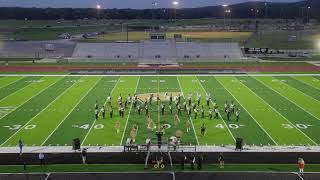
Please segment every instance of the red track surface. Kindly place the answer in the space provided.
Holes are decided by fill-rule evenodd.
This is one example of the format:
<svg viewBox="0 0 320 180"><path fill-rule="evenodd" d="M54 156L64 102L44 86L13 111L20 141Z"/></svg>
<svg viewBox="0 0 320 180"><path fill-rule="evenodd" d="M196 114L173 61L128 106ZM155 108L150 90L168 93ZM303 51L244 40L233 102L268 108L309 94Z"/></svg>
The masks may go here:
<svg viewBox="0 0 320 180"><path fill-rule="evenodd" d="M320 71L320 67L311 65L309 66L199 66L177 67L147 67L125 66L0 66L0 72L64 72L70 70L78 70L101 69L111 69L134 70L144 70L148 69L151 70L155 70L162 69L160 70L172 69L179 70L202 69L226 69L231 70L229 69L240 70L246 72L313 72Z"/></svg>

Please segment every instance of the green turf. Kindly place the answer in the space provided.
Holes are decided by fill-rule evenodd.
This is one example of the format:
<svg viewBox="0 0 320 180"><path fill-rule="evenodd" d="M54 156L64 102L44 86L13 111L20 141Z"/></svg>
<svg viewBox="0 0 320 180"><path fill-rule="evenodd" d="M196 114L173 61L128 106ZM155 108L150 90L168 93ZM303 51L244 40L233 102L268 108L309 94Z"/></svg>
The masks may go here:
<svg viewBox="0 0 320 180"><path fill-rule="evenodd" d="M312 138L312 145L320 143L320 138L318 134L318 130L316 127L320 126L320 121L304 111L304 110L300 108L280 95L273 91L269 88L265 86L255 79L251 77L238 77L239 80L243 80L245 85L256 93L276 110L284 117L290 121L282 125L283 127L288 128L295 128L299 130L305 134L305 136L301 136L301 138L305 138L307 136ZM300 141L303 142L303 140Z"/></svg>
<svg viewBox="0 0 320 180"><path fill-rule="evenodd" d="M224 110L224 104L227 100L229 102L234 101L235 107L240 109L240 120L237 122L234 114L232 114L230 121L226 121L231 131L234 135L234 137L239 137L245 139L245 144L253 145L258 142L263 145L269 145L267 144L273 145L275 144L265 131L259 125L242 106L217 80L213 77L207 77L199 76L200 81L206 89L208 93L210 93L217 102L221 113L224 119L227 119L227 115L223 112Z"/></svg>
<svg viewBox="0 0 320 180"><path fill-rule="evenodd" d="M70 80L69 82L74 84L72 86L58 96L57 95L57 99L44 110L39 113L40 114L31 120L33 121L28 122L23 129L19 129L18 133L13 136L9 141L4 144L6 145L11 144L15 144L19 139L23 139L25 142L25 144L33 145L33 144L37 145L41 145L45 142L47 137L49 137L51 133L53 133L55 129L69 114L74 108L82 99L98 80L97 78L83 77L77 80ZM37 136L33 136L33 134L37 134Z"/></svg>
<svg viewBox="0 0 320 180"><path fill-rule="evenodd" d="M310 140L304 137L302 133L300 133L297 129L291 128L293 129L286 129L282 127L282 124L288 123L288 120L286 119L262 99L253 91L249 90L241 81L234 77L216 77L224 86L227 89L238 99L246 110L258 121L261 126L263 126L273 139L278 145L299 144L311 144Z"/></svg>
<svg viewBox="0 0 320 180"><path fill-rule="evenodd" d="M308 85L317 89L318 91L320 88L320 80L317 79L313 77L307 76L295 76L297 77L293 77L293 78L298 80Z"/></svg>
<svg viewBox="0 0 320 180"><path fill-rule="evenodd" d="M0 80L0 89L13 83L21 79L23 77L19 76L21 77L17 76L11 76L13 77L8 76L10 77L2 77Z"/></svg>
<svg viewBox="0 0 320 180"><path fill-rule="evenodd" d="M48 165L44 167L37 165L33 165L27 166L27 170L23 170L23 166L19 165L0 166L0 172L5 173L33 173L56 172L151 172L160 172L163 170L151 169L153 168L144 169L144 165L140 164L117 164L119 165L111 164L93 164L87 165L72 164L68 165ZM226 164L224 169L220 169L218 164L204 164L202 170L203 171L221 172L234 171L245 171L268 172L297 172L297 165L293 164ZM320 168L320 164L307 164L304 172L319 172ZM183 171L180 169L180 165L174 165L173 169L167 168L163 171L169 170L178 172ZM184 171L190 171L189 167L186 167ZM197 170L192 171L197 173Z"/></svg>
<svg viewBox="0 0 320 180"><path fill-rule="evenodd" d="M40 92L45 89L49 86L56 81L57 78L55 77L36 77L40 79L28 81L25 81L30 84L26 86L25 87L18 90L2 99L1 98L0 105L2 107L17 107L24 103L34 96L38 94Z"/></svg>
<svg viewBox="0 0 320 180"><path fill-rule="evenodd" d="M320 102L317 100L296 89L285 83L281 81L282 80L277 78L271 77L258 77L255 79L259 79L262 82L267 85L280 94L284 97L288 99L292 102L304 109L307 112L319 119L320 117L320 109L316 107L320 107Z"/></svg>
<svg viewBox="0 0 320 180"><path fill-rule="evenodd" d="M319 89L315 88L312 86L306 84L293 78L289 77L276 77L280 80L284 80L284 82L285 82L292 87L298 90L315 99L319 101L320 101L320 93Z"/></svg>
<svg viewBox="0 0 320 180"><path fill-rule="evenodd" d="M120 145L122 141L122 136L127 124L127 120L130 115L130 105L125 110L125 115L123 118L119 116L118 109L119 111L117 102L120 94L123 98L127 98L129 94L132 95L135 93L137 84L140 78L138 77L120 77L111 92L113 111L113 115L112 119L107 118L107 120L101 120L94 122L94 126L101 124L105 128L92 128L88 135L83 144L86 145L106 145L104 144L113 145ZM121 130L117 133L115 126L118 122L120 125L119 129ZM111 108L109 104L105 106L110 110L105 113L109 114Z"/></svg>
<svg viewBox="0 0 320 180"><path fill-rule="evenodd" d="M17 81L15 81L12 83L5 86L0 89L0 100L1 100L11 94L29 85L33 80L37 80L41 78L41 77L25 77L21 78Z"/></svg>
<svg viewBox="0 0 320 180"><path fill-rule="evenodd" d="M312 145L319 144L320 140L318 133L320 123L319 76L296 76L292 75L284 76L248 76L110 76L106 77L92 76L70 76L66 77L60 76L0 76L0 82L5 83L0 89L0 131L0 146L15 146L20 138L27 146L36 145L71 145L72 139L79 137L84 145L116 145L125 144L128 138L132 136L132 127L136 124L139 128L135 139L137 144L143 144L147 138L151 138L154 143L156 139L155 130L160 125L166 125L164 139L176 136L178 129L181 133L181 143L188 144L213 145L223 145L234 144L234 138L241 137L245 139L245 143L249 145ZM140 99L138 104L143 108L141 115L137 114L137 109L128 104L123 118L119 116L117 101L120 93L124 99L136 93ZM169 110L169 101L164 95L166 91L169 96L172 92L176 97L180 92L182 112L179 116L180 122L175 122L174 116L177 112L176 105L172 104L173 114ZM192 103L196 103L197 94L202 95L196 119L193 112L190 118L182 105L191 94ZM150 116L154 125L154 129L148 127L148 118L145 114L143 102L152 92L155 98L158 93L162 99L158 105L155 100L149 105ZM230 122L223 111L224 101L233 102L240 111L240 122L235 121L235 115L231 115ZM213 106L211 101L207 107L206 98L207 93L218 102L220 115L218 119L209 120L208 109ZM95 101L98 101L99 106L106 105L106 120L99 116L99 120L95 121L93 112ZM109 118L110 106L105 100L109 93L112 97L112 104L114 111L113 118ZM206 134L202 137L200 129L204 123L206 127ZM166 105L164 114L161 113L160 104ZM201 117L202 105L206 116ZM119 132L116 131L116 125L119 125ZM191 127L187 133L187 126Z"/></svg>
<svg viewBox="0 0 320 180"><path fill-rule="evenodd" d="M58 81L56 83L49 87L38 95L34 97L16 109L6 116L1 119L0 123L1 131L0 144L2 144L11 136L15 133L29 121L39 114L42 110L52 102L55 98L73 84L68 82L71 80L79 79L76 77L66 77L62 79L61 78L57 78ZM11 145L15 145L17 143L15 143Z"/></svg>
<svg viewBox="0 0 320 180"><path fill-rule="evenodd" d="M200 110L199 108L198 119L192 118L193 122L197 137L198 137L200 145L201 144L215 145L230 144L234 144L234 137L227 126L225 122L220 116L219 120L211 121L208 123L203 122L203 119L199 118L200 116ZM201 105L204 105L206 113L209 109L205 106L206 102L204 100L206 97L207 92L205 90L201 85L197 77L178 77L181 88L183 92L185 98L187 98L191 92L193 101L196 99L198 94L202 97ZM202 136L200 131L201 127L204 123L206 127L206 132L205 136ZM205 117L204 119L205 121L209 121L209 117ZM225 127L226 128L215 128L218 127L216 126L221 127L221 125ZM192 117L194 117L193 114Z"/></svg>
<svg viewBox="0 0 320 180"><path fill-rule="evenodd" d="M83 141L86 135L90 129L94 121L94 105L97 100L101 107L105 100L107 96L112 89L117 79L118 78L112 77L102 77L97 84L80 103L65 120L60 126L51 136L45 143L45 145L54 145L58 144L63 145L65 144L70 145L72 144L72 139L76 138L80 138L81 142ZM107 121L105 120L99 119L102 121ZM65 132L71 132L66 134Z"/></svg>

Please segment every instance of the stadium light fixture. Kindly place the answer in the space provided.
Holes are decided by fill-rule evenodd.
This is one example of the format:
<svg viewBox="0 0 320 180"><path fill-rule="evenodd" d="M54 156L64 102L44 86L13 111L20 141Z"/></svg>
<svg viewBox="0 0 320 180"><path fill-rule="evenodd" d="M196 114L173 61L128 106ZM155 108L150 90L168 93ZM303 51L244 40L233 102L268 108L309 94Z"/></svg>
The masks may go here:
<svg viewBox="0 0 320 180"><path fill-rule="evenodd" d="M224 7L228 7L228 5L226 4L221 5Z"/></svg>
<svg viewBox="0 0 320 180"><path fill-rule="evenodd" d="M179 5L179 2L178 1L174 1L173 0L172 5L177 6Z"/></svg>
<svg viewBox="0 0 320 180"><path fill-rule="evenodd" d="M319 52L320 52L320 39L318 40L316 45Z"/></svg>
<svg viewBox="0 0 320 180"><path fill-rule="evenodd" d="M97 4L96 7L96 9L101 9L101 5L99 4Z"/></svg>

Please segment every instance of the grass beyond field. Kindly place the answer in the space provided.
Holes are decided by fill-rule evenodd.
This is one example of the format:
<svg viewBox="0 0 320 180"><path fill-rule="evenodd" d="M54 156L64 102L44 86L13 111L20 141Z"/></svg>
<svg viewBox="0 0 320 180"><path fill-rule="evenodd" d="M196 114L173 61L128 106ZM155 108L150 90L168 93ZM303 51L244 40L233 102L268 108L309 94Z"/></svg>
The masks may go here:
<svg viewBox="0 0 320 180"><path fill-rule="evenodd" d="M273 49L318 49L317 45L319 40L320 35L319 30L315 30L317 31L303 31L300 33L295 32L297 31L285 31L265 32L262 34L258 36L253 37L246 46L251 47L259 48L263 48L267 47ZM297 41L295 41L291 42L287 40L292 36L296 36L298 37Z"/></svg>
<svg viewBox="0 0 320 180"><path fill-rule="evenodd" d="M251 36L251 32L221 32L201 31L179 31L175 32L167 32L166 35L168 39L173 39L175 33L176 34L181 34L184 41L185 40L212 42L216 41L219 42L242 42ZM84 40L84 41L95 42L100 42L121 41L126 41L127 36L126 32L117 32L113 33L108 33L104 35L100 35L95 38L91 39ZM132 31L130 32L129 33L129 41L137 41L149 39L149 32L141 31Z"/></svg>
<svg viewBox="0 0 320 180"><path fill-rule="evenodd" d="M15 146L20 138L28 146L58 146L71 145L73 138L80 138L83 145L122 145L126 143L128 137L134 137L137 143L143 144L147 138L151 138L155 143L155 133L159 126L163 127L165 132L164 139L177 135L181 137L181 142L187 144L211 145L234 144L234 138L243 137L246 145L316 145L320 143L320 76L279 76L272 76L0 76L0 146ZM124 111L124 116L120 117L118 111L118 97L122 95L123 101L134 94L138 95L138 104L142 109L140 116L135 107L128 103ZM190 118L184 108L183 102L188 103L189 96L194 104L200 95L197 118L193 111ZM169 112L169 95L173 93L173 100L181 93L181 114L178 121L174 116L178 112L174 100L171 106L174 113ZM238 122L235 116L232 112L229 121L223 107L226 101L229 105L232 101L241 114ZM94 115L94 105L97 101L100 108L105 104L106 112L106 118L102 120L101 113L96 121ZM154 98L148 106L149 116L145 116L144 100L152 94L156 97L158 93L161 101L157 104ZM208 111L213 108L213 99L217 101L219 112L218 119L210 119ZM206 126L206 134L201 136L201 126ZM112 98L111 105L105 100L110 94ZM211 97L212 101L207 104L206 99L207 94ZM111 106L113 106L113 118L109 117ZM165 111L162 115L161 104L165 105ZM200 114L203 108L205 117Z"/></svg>

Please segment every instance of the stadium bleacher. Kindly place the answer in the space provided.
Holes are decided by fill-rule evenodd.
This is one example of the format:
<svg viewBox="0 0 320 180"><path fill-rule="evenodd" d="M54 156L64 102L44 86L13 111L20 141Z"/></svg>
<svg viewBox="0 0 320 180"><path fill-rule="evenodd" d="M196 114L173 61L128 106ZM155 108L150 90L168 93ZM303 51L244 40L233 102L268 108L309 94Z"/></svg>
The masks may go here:
<svg viewBox="0 0 320 180"><path fill-rule="evenodd" d="M157 62L166 64L168 60L171 61L175 60L184 61L188 62L192 60L205 61L210 61L214 60L219 61L223 60L242 61L243 55L238 43L208 43L186 42L178 42L167 40L169 41L161 41L157 42L151 41L142 41L138 43L78 43L76 46L72 56L73 61L86 61L86 59L91 59L92 61L102 59L116 59L138 61L141 63L152 63Z"/></svg>

